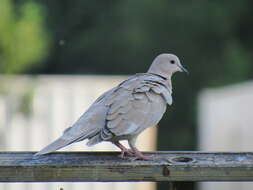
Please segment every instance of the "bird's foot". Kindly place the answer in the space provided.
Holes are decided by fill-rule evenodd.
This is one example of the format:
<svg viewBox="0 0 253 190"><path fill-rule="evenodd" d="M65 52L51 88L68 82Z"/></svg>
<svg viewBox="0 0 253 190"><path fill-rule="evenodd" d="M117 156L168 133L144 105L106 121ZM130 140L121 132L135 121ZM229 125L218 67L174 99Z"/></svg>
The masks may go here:
<svg viewBox="0 0 253 190"><path fill-rule="evenodd" d="M137 160L147 160L145 161L155 160L155 157L153 156L148 156L141 154L143 155L138 155L137 157L137 155L127 158L132 161Z"/></svg>
<svg viewBox="0 0 253 190"><path fill-rule="evenodd" d="M135 155L129 158L131 160L154 160L155 158L155 157L151 155L149 156L145 155L137 149L135 147L132 151L134 154Z"/></svg>
<svg viewBox="0 0 253 190"><path fill-rule="evenodd" d="M121 158L127 158L133 156L134 156L134 151L130 149L128 149L119 142L118 141L113 143L115 144L115 145L121 149L121 154L118 156Z"/></svg>
<svg viewBox="0 0 253 190"><path fill-rule="evenodd" d="M130 149L126 149L122 150L120 155L119 156L119 157L124 159L125 158L129 158L133 156L134 156L134 152Z"/></svg>
<svg viewBox="0 0 253 190"><path fill-rule="evenodd" d="M115 145L121 149L121 154L118 156L123 159L134 160L153 160L156 158L153 156L147 156L140 152L137 148L133 147L132 149L128 149L118 142L114 142Z"/></svg>

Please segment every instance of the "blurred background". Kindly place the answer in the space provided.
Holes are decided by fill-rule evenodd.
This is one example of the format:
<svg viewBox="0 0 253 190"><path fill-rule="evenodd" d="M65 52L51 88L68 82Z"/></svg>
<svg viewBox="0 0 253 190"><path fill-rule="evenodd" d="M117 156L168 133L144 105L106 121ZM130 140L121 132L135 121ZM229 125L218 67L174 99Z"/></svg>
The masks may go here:
<svg viewBox="0 0 253 190"><path fill-rule="evenodd" d="M173 150L252 151L251 141L253 133L249 133L253 122L250 109L253 95L253 62L253 28L252 24L253 16L253 1L249 0L234 1L220 0L187 0L175 1L161 0L153 1L147 0L109 1L59 0L0 0L0 107L0 150L38 150L62 133L60 132L73 123L81 114L102 92L111 88L134 73L146 72L154 57L161 53L174 53L180 58L182 63L190 72L189 76L178 73L173 77L174 94L174 103L167 111L159 125L156 138L156 131L151 132L151 137L147 134L146 138L151 138L154 142L146 149ZM202 184L184 183L185 189L212 189L210 184ZM168 183L150 184L151 189L168 189ZM238 183L236 189L252 189L251 184L244 184ZM233 189L227 182L222 188ZM131 188L144 189L134 185L130 183ZM43 132L46 138L39 137ZM223 183L218 183L217 190ZM34 141L26 141L34 137ZM13 187L5 185L5 189ZM20 141L25 141L21 147ZM29 184L24 187L29 190Z"/></svg>

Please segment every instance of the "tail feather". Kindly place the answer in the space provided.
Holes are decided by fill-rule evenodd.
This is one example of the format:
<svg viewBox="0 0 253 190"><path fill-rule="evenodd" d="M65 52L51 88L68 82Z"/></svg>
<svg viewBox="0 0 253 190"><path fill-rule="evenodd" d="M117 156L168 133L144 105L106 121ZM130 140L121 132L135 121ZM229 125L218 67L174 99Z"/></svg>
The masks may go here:
<svg viewBox="0 0 253 190"><path fill-rule="evenodd" d="M75 142L77 142L87 139L85 138L93 137L90 139L94 139L92 138L97 136L94 135L97 133L97 129L92 130L86 134L85 135L81 134L80 135L73 138L64 139L64 138L70 130L71 129L67 129L67 131L65 131L64 135L53 142L44 148L40 151L35 154L34 156L37 156L47 154L51 152L55 151L66 146ZM97 143L93 143L93 144L97 144L98 142Z"/></svg>
<svg viewBox="0 0 253 190"><path fill-rule="evenodd" d="M68 145L69 144L70 144L69 140L65 140L65 139L60 138L56 140L55 141L44 148L40 151L35 154L34 156L37 156L47 154L49 153L57 150Z"/></svg>

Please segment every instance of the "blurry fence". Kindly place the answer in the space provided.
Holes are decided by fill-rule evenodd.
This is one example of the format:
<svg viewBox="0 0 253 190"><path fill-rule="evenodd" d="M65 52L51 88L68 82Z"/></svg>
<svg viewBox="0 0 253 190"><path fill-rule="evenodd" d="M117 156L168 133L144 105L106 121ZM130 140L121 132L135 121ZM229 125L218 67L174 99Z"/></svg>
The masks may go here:
<svg viewBox="0 0 253 190"><path fill-rule="evenodd" d="M71 125L88 107L95 99L105 91L113 87L126 78L119 76L112 77L106 76L38 76L34 77L24 76L15 76L3 77L0 78L0 114L1 118L0 123L0 151L37 151L44 147L62 134L63 130ZM140 189L151 190L155 188L154 183L125 183L123 184L115 183L40 183L26 184L28 183L14 183L10 184L2 183L0 189L9 190L27 190L31 189L42 190L46 189L59 190L60 188L73 190L78 189L91 189L95 190L100 189L107 190L126 189ZM156 128L151 128L144 132L139 138L137 143L141 150L148 150L150 151L155 149L156 135ZM87 147L84 142L80 142L63 149L64 150L82 150L86 151L97 150L117 150L114 146L109 143L102 143L93 147Z"/></svg>
<svg viewBox="0 0 253 190"><path fill-rule="evenodd" d="M253 104L253 82L247 82L220 88L212 89L208 89L202 92L199 99L199 112L198 116L199 120L199 140L200 150L209 151L242 151L253 152L253 110L252 112ZM204 183L200 185L201 190L211 190L215 189L230 190L249 190L253 189L253 182L247 182L243 183L235 182L233 183L224 182L220 183ZM237 161L243 161L242 159Z"/></svg>

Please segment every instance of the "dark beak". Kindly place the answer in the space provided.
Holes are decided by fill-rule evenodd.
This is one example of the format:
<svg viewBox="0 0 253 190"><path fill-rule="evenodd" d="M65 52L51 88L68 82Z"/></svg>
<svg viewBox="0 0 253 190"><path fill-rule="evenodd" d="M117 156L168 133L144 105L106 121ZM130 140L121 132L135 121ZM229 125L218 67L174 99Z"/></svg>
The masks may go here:
<svg viewBox="0 0 253 190"><path fill-rule="evenodd" d="M186 73L189 74L189 71L187 69L182 66L180 66L181 71Z"/></svg>

